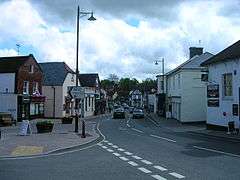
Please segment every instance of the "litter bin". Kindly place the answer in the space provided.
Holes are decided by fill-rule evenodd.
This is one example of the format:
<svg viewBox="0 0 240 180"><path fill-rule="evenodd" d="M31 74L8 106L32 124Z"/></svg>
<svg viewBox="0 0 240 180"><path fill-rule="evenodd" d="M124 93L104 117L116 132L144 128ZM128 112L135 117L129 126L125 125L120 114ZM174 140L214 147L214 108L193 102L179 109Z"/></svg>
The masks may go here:
<svg viewBox="0 0 240 180"><path fill-rule="evenodd" d="M229 123L228 121L228 131L230 132L234 132L235 130L235 126L234 121L230 121Z"/></svg>

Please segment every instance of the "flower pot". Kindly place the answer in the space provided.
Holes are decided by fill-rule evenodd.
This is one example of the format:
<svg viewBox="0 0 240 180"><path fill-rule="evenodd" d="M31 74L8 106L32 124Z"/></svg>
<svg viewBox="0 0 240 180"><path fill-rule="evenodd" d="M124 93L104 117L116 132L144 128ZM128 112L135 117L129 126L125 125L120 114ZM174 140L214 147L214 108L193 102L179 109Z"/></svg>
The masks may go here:
<svg viewBox="0 0 240 180"><path fill-rule="evenodd" d="M51 123L40 123L38 124L37 122L36 126L37 128L37 132L40 133L48 133L52 132L53 128L53 125L55 124Z"/></svg>
<svg viewBox="0 0 240 180"><path fill-rule="evenodd" d="M71 117L65 117L60 120L62 120L62 124L72 124L73 118Z"/></svg>

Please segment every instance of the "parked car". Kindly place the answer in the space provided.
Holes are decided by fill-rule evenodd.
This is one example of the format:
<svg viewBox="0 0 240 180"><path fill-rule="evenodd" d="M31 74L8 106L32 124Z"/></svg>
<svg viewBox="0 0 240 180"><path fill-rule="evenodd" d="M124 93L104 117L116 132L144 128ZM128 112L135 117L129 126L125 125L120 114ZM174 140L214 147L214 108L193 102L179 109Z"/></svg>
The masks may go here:
<svg viewBox="0 0 240 180"><path fill-rule="evenodd" d="M132 115L134 108L135 107L129 107L129 113L131 113Z"/></svg>
<svg viewBox="0 0 240 180"><path fill-rule="evenodd" d="M144 118L144 114L143 110L139 109L134 109L133 112L133 116L131 117L136 118Z"/></svg>
<svg viewBox="0 0 240 180"><path fill-rule="evenodd" d="M116 108L118 109L114 109L113 114L113 119L118 118L125 118L125 113L124 108Z"/></svg>

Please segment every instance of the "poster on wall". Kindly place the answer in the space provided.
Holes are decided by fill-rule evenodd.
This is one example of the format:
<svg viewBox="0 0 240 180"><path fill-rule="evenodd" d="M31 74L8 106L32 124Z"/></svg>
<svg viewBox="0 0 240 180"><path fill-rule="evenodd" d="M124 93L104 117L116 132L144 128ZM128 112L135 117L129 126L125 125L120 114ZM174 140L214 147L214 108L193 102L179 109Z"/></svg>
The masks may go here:
<svg viewBox="0 0 240 180"><path fill-rule="evenodd" d="M219 99L208 99L208 107L219 107Z"/></svg>
<svg viewBox="0 0 240 180"><path fill-rule="evenodd" d="M215 85L208 85L207 88L207 97L210 98L218 98L219 96L219 85L213 84Z"/></svg>
<svg viewBox="0 0 240 180"><path fill-rule="evenodd" d="M238 116L239 112L238 111L238 104L232 104L232 110L233 116Z"/></svg>

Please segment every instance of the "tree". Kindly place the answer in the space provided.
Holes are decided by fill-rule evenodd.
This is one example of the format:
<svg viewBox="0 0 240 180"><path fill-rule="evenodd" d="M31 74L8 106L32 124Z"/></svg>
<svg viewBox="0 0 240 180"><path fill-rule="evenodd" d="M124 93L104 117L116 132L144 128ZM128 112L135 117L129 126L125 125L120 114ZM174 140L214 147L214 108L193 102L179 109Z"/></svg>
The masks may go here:
<svg viewBox="0 0 240 180"><path fill-rule="evenodd" d="M156 89L155 90L157 89L157 84L156 80L155 80L148 78L144 80L139 84L139 89L143 92L151 92L152 89Z"/></svg>

